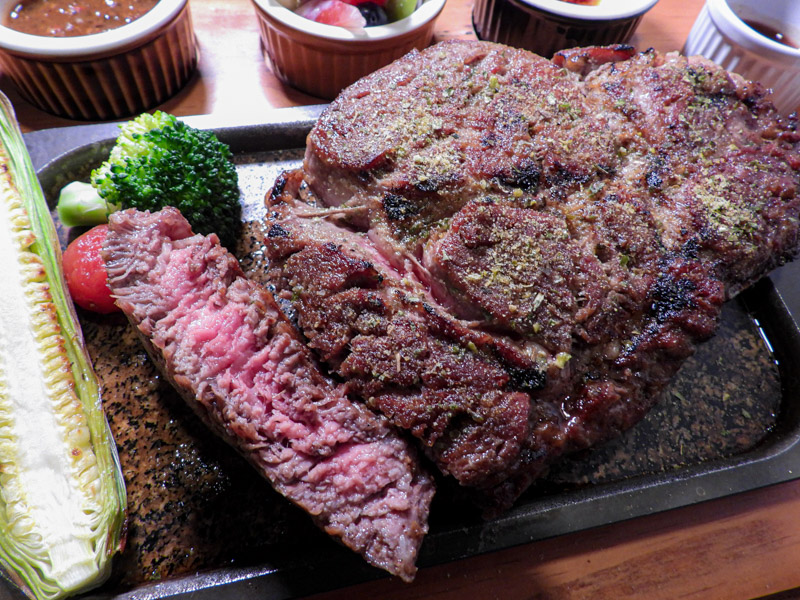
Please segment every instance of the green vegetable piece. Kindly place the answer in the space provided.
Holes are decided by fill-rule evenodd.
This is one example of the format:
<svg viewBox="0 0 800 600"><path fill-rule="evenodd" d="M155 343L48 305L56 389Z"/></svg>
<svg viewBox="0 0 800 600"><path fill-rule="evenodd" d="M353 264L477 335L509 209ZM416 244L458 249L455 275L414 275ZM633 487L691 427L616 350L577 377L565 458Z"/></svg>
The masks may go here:
<svg viewBox="0 0 800 600"><path fill-rule="evenodd" d="M112 205L102 198L91 184L77 181L65 186L60 192L56 208L60 222L68 227L97 225L107 222L109 213L119 210L118 206Z"/></svg>
<svg viewBox="0 0 800 600"><path fill-rule="evenodd" d="M415 11L418 6L418 0L388 0L384 8L390 21L398 21L411 15Z"/></svg>
<svg viewBox="0 0 800 600"><path fill-rule="evenodd" d="M98 382L88 357L73 305L66 292L60 264L61 255L55 227L20 132L9 100L0 92L0 278L0 296L0 434L0 567L28 596L38 599L58 599L100 585L109 575L112 557L120 548L126 503L125 488L114 441L103 413Z"/></svg>
<svg viewBox="0 0 800 600"><path fill-rule="evenodd" d="M223 245L233 249L241 229L241 206L239 200L238 178L230 149L216 138L213 132L192 128L168 113L157 111L153 114L143 114L124 124L107 161L91 173L91 183L105 201L119 207L155 211L169 205L179 209L197 234L217 233Z"/></svg>

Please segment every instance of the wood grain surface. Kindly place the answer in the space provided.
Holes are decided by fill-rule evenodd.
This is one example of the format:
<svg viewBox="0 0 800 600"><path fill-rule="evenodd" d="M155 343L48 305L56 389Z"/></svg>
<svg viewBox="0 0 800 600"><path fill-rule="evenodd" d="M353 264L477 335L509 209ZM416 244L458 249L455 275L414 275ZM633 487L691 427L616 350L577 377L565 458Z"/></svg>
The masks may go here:
<svg viewBox="0 0 800 600"><path fill-rule="evenodd" d="M676 598L719 599L752 598L800 598L800 480L676 510L534 543L422 570L413 584L382 580L317 596L313 600L430 599L443 600L623 598L671 599ZM262 57L256 20L249 0L190 0L201 56L198 72L186 88L159 108L180 115L210 114L236 122L269 121L272 109L321 102L284 86L273 75ZM661 0L643 20L631 43L641 49L652 47L662 51L680 50L702 5L702 0ZM449 0L437 23L436 38L473 37L470 0ZM79 124L43 113L21 99L7 77L0 72L0 88L12 98L24 131Z"/></svg>

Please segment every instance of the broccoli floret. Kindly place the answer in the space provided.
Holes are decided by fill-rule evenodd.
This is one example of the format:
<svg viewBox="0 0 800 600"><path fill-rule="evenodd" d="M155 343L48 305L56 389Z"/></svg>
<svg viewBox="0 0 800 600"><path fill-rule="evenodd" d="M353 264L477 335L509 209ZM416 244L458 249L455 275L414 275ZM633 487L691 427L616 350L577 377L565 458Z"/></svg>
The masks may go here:
<svg viewBox="0 0 800 600"><path fill-rule="evenodd" d="M105 202L120 208L132 208L155 211L169 205L179 209L197 234L217 233L223 245L233 249L241 229L241 213L237 173L231 159L230 149L216 138L213 132L195 129L167 113L157 111L153 114L144 114L124 124L107 161L91 173L91 183Z"/></svg>

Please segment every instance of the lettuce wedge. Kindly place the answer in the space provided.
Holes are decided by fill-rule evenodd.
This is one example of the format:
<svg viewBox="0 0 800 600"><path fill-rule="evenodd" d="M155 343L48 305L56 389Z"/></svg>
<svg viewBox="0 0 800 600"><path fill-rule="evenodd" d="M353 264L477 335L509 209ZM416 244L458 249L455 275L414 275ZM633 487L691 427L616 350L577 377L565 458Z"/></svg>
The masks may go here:
<svg viewBox="0 0 800 600"><path fill-rule="evenodd" d="M101 406L99 385L83 342L75 310L68 296L61 269L61 252L53 222L9 100L0 92L0 308L0 508L0 563L6 576L32 598L45 599L61 598L97 586L109 576L112 556L120 549L126 504L124 483L114 442Z"/></svg>

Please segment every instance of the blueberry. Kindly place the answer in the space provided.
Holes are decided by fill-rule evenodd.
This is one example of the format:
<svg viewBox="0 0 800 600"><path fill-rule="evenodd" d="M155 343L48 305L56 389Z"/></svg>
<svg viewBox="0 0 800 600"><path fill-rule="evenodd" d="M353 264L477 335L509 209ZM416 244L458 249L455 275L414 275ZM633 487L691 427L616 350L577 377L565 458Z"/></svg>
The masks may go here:
<svg viewBox="0 0 800 600"><path fill-rule="evenodd" d="M366 27L383 25L388 23L388 18L384 8L373 2L364 2L357 5L358 9L366 20Z"/></svg>

